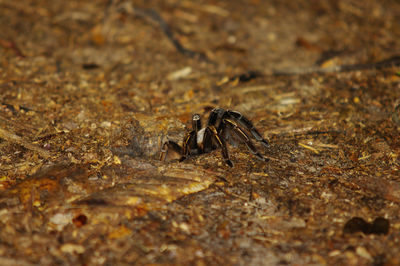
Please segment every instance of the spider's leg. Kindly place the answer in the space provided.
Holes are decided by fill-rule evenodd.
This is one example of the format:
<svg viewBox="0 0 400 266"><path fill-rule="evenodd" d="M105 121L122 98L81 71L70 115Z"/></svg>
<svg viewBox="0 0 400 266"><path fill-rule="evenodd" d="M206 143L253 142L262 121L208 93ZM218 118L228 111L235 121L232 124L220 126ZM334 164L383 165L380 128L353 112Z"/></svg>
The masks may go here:
<svg viewBox="0 0 400 266"><path fill-rule="evenodd" d="M220 147L222 151L222 155L225 160L226 164L231 167L233 167L233 163L232 162L229 158L229 156L227 148L226 143L223 138L220 137L215 127L213 126L208 126L205 133L206 135L210 134L212 141L213 142ZM213 144L209 142L208 142L207 145Z"/></svg>
<svg viewBox="0 0 400 266"><path fill-rule="evenodd" d="M192 119L192 130L196 132L196 135L198 131L201 130L202 123L201 122L201 116L198 114L193 114Z"/></svg>
<svg viewBox="0 0 400 266"><path fill-rule="evenodd" d="M186 158L190 153L190 144L193 137L193 131L189 133L185 136L183 143L181 151L181 158L179 160L180 162L186 159Z"/></svg>
<svg viewBox="0 0 400 266"><path fill-rule="evenodd" d="M224 124L231 129L238 138L243 141L251 152L259 159L265 161L269 161L269 159L261 155L253 144L251 140L247 134L238 126L236 122L229 119L224 119Z"/></svg>
<svg viewBox="0 0 400 266"><path fill-rule="evenodd" d="M182 149L176 142L172 141L166 141L162 146L161 152L160 155L160 160L164 162L168 154L169 149L171 149L175 152L179 154L183 153L182 152Z"/></svg>
<svg viewBox="0 0 400 266"><path fill-rule="evenodd" d="M221 119L224 115L227 112L224 109L220 108L214 108L211 112L209 116L208 122L207 126L212 126L219 127L219 125L216 125L220 123Z"/></svg>
<svg viewBox="0 0 400 266"><path fill-rule="evenodd" d="M199 154L201 153L201 149L199 148L198 141L198 134L201 129L202 124L201 121L201 116L198 114L193 114L192 119L192 132L190 132L191 137L192 138L187 140L187 143L189 147L189 153L192 154Z"/></svg>
<svg viewBox="0 0 400 266"><path fill-rule="evenodd" d="M181 157L178 161L182 161L186 159L189 155L198 154L202 153L202 152L198 145L197 141L198 131L201 130L201 118L199 114L194 114L192 117L192 131L186 135L183 142L183 146L182 150Z"/></svg>
<svg viewBox="0 0 400 266"><path fill-rule="evenodd" d="M229 110L226 112L232 117L235 119L252 134L257 141L262 143L264 146L268 148L269 147L269 143L265 140L257 130L250 120L238 112Z"/></svg>

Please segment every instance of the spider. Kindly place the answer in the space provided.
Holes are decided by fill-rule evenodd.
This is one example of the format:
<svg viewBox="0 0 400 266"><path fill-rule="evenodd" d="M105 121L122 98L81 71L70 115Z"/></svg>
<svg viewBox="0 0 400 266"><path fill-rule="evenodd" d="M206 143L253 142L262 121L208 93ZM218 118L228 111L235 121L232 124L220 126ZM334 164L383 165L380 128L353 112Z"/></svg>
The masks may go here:
<svg viewBox="0 0 400 266"><path fill-rule="evenodd" d="M236 111L226 110L222 108L214 108L211 112L209 116L208 122L206 127L202 128L201 118L199 114L193 114L192 119L192 129L184 138L182 147L175 142L170 140L165 142L162 147L160 156L160 160L165 161L166 158L170 149L181 155L179 162L183 161L187 158L196 155L208 153L218 148L221 148L223 158L228 166L233 167L233 163L229 158L226 142L229 142L232 146L237 146L237 141L244 143L250 151L253 154L259 159L263 161L269 161L269 159L261 155L253 144L250 137L251 136L265 147L269 147L268 143L260 134L256 129L250 120L249 120L240 113Z"/></svg>

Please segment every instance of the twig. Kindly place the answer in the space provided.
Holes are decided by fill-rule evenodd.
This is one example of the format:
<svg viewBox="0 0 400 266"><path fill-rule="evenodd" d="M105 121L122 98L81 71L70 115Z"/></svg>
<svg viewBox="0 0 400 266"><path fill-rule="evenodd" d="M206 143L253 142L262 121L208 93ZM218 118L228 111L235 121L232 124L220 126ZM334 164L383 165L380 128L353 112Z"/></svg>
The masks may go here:
<svg viewBox="0 0 400 266"><path fill-rule="evenodd" d="M32 109L22 106L17 105L13 105L5 103L0 103L0 107L4 106L4 107L8 109L14 114L16 114L18 110L22 110L26 112L33 111Z"/></svg>
<svg viewBox="0 0 400 266"><path fill-rule="evenodd" d="M302 147L312 151L316 154L319 154L319 151L316 149L308 145L302 143L298 143L298 145Z"/></svg>
<svg viewBox="0 0 400 266"><path fill-rule="evenodd" d="M319 74L328 73L343 72L359 70L375 69L379 69L387 67L396 66L400 66L400 55L396 55L381 61L369 63L365 63L346 65L342 65L324 68L320 67L297 68L293 68L285 70L274 70L272 75L277 76L301 75L312 74Z"/></svg>
<svg viewBox="0 0 400 266"><path fill-rule="evenodd" d="M26 141L22 138L4 129L0 128L0 138L2 138L8 141L16 143L24 147L37 153L42 157L46 159L48 159L51 157L51 153L46 150L43 149Z"/></svg>
<svg viewBox="0 0 400 266"><path fill-rule="evenodd" d="M35 128L25 123L26 124L21 124L20 122L14 121L11 120L5 117L1 114L0 115L0 121L1 122L2 122L4 126L4 124L10 126L10 125L15 128L27 131L33 134L32 132L37 131ZM1 123L0 123L0 127L1 125Z"/></svg>
<svg viewBox="0 0 400 266"><path fill-rule="evenodd" d="M19 48L16 44L15 42L2 39L0 39L0 46L4 47L2 48L10 49L19 57L24 58L26 57Z"/></svg>
<svg viewBox="0 0 400 266"><path fill-rule="evenodd" d="M191 58L196 58L201 61L212 62L204 53L196 51L191 50L184 47L175 36L169 25L165 21L158 13L156 10L150 9L134 7L130 4L126 4L121 8L125 11L145 20L155 25L159 26L162 31L171 42L179 53L180 53Z"/></svg>
<svg viewBox="0 0 400 266"><path fill-rule="evenodd" d="M170 40L177 50L177 51L186 56L193 58L197 58L204 61L209 61L209 60L204 53L193 51L184 47L174 35L170 27L165 21L156 11L152 9L134 8L134 12L136 16L143 17L147 17L156 22L159 26L168 39Z"/></svg>
<svg viewBox="0 0 400 266"><path fill-rule="evenodd" d="M327 130L313 130L313 126L308 126L301 128L297 128L295 129L291 127L286 127L282 128L272 129L268 131L268 134L277 137L283 137L287 136L291 139L295 139L299 138L303 136L307 136L311 135L316 137L320 135L335 135L344 134L347 132L346 131L329 129Z"/></svg>
<svg viewBox="0 0 400 266"><path fill-rule="evenodd" d="M244 200L248 205L252 205L254 207L259 207L258 205L254 203L249 201L249 198L239 195L235 193L229 192L225 189L218 185L217 186L214 182L214 186L222 192L227 195L238 199Z"/></svg>

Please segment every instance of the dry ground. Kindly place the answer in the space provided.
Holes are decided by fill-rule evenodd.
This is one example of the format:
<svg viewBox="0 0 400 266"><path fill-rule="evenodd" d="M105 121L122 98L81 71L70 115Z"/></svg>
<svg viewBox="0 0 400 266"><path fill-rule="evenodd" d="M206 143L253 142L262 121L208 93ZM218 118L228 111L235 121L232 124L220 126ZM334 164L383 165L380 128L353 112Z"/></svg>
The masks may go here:
<svg viewBox="0 0 400 266"><path fill-rule="evenodd" d="M178 264L273 265L400 265L400 180L399 165L400 93L400 4L397 0L337 1L216 1L212 0L196 1L98 1L0 0L0 265L70 265ZM219 150L178 163L175 159L160 163L158 158L162 142L168 139L180 141L189 127L192 113L201 113L205 120L210 110L217 106L237 110L251 119L270 144L268 149L256 146L271 160L267 163L258 160L241 145L229 148L234 167L225 166Z"/></svg>

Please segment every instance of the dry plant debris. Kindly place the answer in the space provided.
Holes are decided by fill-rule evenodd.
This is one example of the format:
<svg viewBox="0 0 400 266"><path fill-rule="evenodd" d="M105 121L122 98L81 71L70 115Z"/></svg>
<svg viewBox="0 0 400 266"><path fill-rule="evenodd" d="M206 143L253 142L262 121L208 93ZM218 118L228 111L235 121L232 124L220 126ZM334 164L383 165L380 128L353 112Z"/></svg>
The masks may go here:
<svg viewBox="0 0 400 266"><path fill-rule="evenodd" d="M244 6L242 1L93 1L21 1L0 1L0 265L114 265L129 264L206 265L210 264L243 265L399 265L400 218L399 121L400 78L399 74L400 6L397 0L337 1L250 1ZM218 150L204 156L194 156L183 162L158 160L161 144L168 139L179 142L190 128L192 113L206 115L216 106L239 111L251 120L270 144L269 150L260 149L271 161L262 162L249 155L245 146L228 147L235 168L226 167Z"/></svg>

